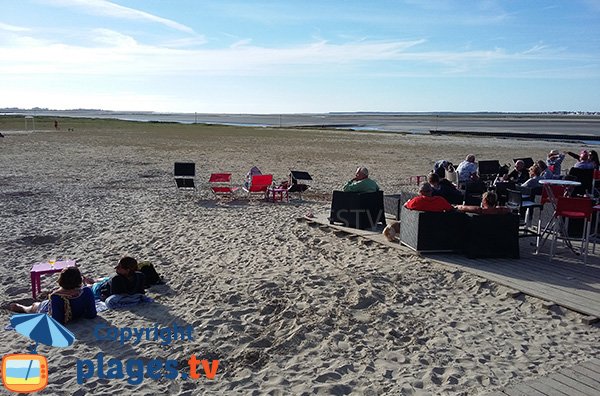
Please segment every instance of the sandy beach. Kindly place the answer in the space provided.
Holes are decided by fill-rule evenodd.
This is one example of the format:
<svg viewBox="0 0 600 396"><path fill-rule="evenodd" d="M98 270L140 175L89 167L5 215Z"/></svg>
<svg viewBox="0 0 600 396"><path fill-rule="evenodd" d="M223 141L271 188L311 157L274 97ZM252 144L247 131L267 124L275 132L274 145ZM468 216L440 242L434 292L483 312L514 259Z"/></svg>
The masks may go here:
<svg viewBox="0 0 600 396"><path fill-rule="evenodd" d="M364 165L387 194L406 188L409 175L425 175L436 160L447 159L457 164L470 152L480 159L497 159L506 164L521 156L544 160L549 149L580 151L582 145L541 141L299 129L280 129L128 122L111 120L61 119L59 132L53 129L52 119L39 120L37 133L22 133L22 121L0 119L0 206L0 255L3 259L0 293L4 301L31 301L30 265L52 257L75 259L86 276L112 276L117 261L123 254L152 262L167 282L146 292L155 302L130 309L104 311L95 320L81 320L68 325L78 340L68 348L39 347L38 352L48 358L49 386L42 393L63 395L166 394L330 394L405 395L427 394L476 395L541 376L599 355L600 327L582 324L580 315L564 310L547 311L535 297L506 298L506 288L410 254L399 254L397 250L349 239L296 220L307 213L327 212L330 193L352 177L357 165ZM206 182L211 172L231 171L235 184L242 184L247 171L254 165L283 181L291 169L308 171L315 179L304 200L278 203L241 199L230 202L214 200ZM189 356L220 361L215 379L144 378L137 384L128 383L127 378L100 378L96 372L79 385L76 364L84 359L98 363L98 355L121 360L176 359L180 374L188 370ZM193 339L164 342L143 339L140 343L97 340L97 326L124 328L172 327L193 326ZM174 161L195 161L197 192L177 192L172 175ZM25 353L29 339L5 329L0 354ZM43 290L53 289L56 277L43 277ZM2 324L8 324L10 312L1 310ZM566 167L575 162L567 157Z"/></svg>

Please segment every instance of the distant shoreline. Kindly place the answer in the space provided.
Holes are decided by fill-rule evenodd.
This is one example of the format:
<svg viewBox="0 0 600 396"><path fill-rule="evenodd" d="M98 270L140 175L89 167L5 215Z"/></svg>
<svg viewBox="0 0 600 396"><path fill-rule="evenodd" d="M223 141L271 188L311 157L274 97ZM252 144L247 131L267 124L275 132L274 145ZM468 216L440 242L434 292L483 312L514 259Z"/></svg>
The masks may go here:
<svg viewBox="0 0 600 396"><path fill-rule="evenodd" d="M600 141L600 115L591 114L533 113L364 113L288 114L224 114L125 112L84 110L60 111L56 110L21 110L3 114L7 116L22 117L28 116L53 117L104 119L145 122L168 122L184 124L196 124L223 125L246 127L268 127L332 129L417 134L458 134L478 136L562 140Z"/></svg>

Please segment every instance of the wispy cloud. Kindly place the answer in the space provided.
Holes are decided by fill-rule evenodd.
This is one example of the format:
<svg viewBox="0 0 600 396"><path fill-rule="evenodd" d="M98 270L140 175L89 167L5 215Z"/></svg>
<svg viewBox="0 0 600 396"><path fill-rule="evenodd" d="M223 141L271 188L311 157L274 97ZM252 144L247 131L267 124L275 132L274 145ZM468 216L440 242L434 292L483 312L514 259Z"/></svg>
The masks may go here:
<svg viewBox="0 0 600 396"><path fill-rule="evenodd" d="M108 76L166 76L193 75L198 77L209 75L232 76L265 75L326 75L346 73L350 74L359 73L364 76L373 76L395 70L421 76L461 75L469 76L473 73L510 77L513 73L542 68L552 62L556 65L567 64L571 67L578 64L599 63L600 58L592 54L577 55L545 44L537 44L523 51L510 52L503 48L494 48L486 50L469 48L460 51L426 50L426 39L386 41L350 41L339 44L320 39L301 45L282 47L269 47L253 45L250 39L239 40L225 48L198 48L150 45L142 44L130 36L110 29L93 29L88 31L86 40L91 46L43 43L19 39L18 45L4 45L0 53L0 74L9 75L57 74L79 76L87 75ZM555 69L549 70L556 77Z"/></svg>
<svg viewBox="0 0 600 396"><path fill-rule="evenodd" d="M83 12L93 15L133 20L139 20L158 23L177 30L189 33L194 33L193 29L189 27L172 20L164 18L139 10L119 5L106 0L41 0L44 4L52 6L74 8L78 9Z"/></svg>
<svg viewBox="0 0 600 396"><path fill-rule="evenodd" d="M0 22L0 30L2 30L12 32L23 32L30 31L31 29L26 27L18 26L4 23Z"/></svg>

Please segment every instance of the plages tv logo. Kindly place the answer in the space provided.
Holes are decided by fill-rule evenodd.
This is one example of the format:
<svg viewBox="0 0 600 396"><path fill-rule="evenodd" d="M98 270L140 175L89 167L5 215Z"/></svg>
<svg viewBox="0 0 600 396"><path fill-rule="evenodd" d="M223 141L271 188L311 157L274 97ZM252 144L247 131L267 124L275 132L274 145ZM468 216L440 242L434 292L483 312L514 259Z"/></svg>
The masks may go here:
<svg viewBox="0 0 600 396"><path fill-rule="evenodd" d="M3 357L2 362L2 381L5 388L12 392L25 393L30 393L42 390L48 385L48 369L46 357L35 354L11 354Z"/></svg>
<svg viewBox="0 0 600 396"><path fill-rule="evenodd" d="M70 345L75 341L75 336L63 326L45 313L36 314L20 314L11 316L10 323L15 331L35 341L35 345L26 348L32 353L26 354L10 354L2 357L2 383L6 389L13 392L26 393L38 392L46 388L48 381L48 366L46 357L37 354L37 347L39 343L57 347L65 347Z"/></svg>
<svg viewBox="0 0 600 396"><path fill-rule="evenodd" d="M96 375L99 379L125 380L132 385L137 385L146 379L158 381L162 379L173 380L179 378L186 380L197 380L204 377L209 380L214 380L219 366L219 360L200 359L194 354L186 357L184 363L174 359L153 358L149 360L133 357L124 360L114 357L108 358L101 351L92 359L77 359L76 366L76 376L78 384L82 384ZM121 347L127 344L138 345L142 340L159 343L163 346L167 346L174 342L183 341L193 341L193 329L191 325L181 326L174 323L171 327L160 327L157 323L152 327L124 327L120 328L99 324L94 327L93 333L96 340L117 342Z"/></svg>

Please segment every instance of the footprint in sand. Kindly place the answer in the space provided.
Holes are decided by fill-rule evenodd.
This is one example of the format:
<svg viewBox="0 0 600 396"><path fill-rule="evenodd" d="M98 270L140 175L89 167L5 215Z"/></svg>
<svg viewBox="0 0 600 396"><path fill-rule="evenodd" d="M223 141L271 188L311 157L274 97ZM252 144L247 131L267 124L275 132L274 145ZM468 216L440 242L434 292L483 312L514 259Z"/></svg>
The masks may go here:
<svg viewBox="0 0 600 396"><path fill-rule="evenodd" d="M372 296L362 296L360 297L359 298L358 303L350 307L352 309L365 309L370 307L379 302L380 301L376 298Z"/></svg>
<svg viewBox="0 0 600 396"><path fill-rule="evenodd" d="M321 382L336 381L340 379L341 379L341 375L335 372L329 372L319 376L315 379L317 382Z"/></svg>

